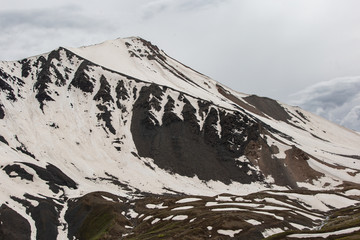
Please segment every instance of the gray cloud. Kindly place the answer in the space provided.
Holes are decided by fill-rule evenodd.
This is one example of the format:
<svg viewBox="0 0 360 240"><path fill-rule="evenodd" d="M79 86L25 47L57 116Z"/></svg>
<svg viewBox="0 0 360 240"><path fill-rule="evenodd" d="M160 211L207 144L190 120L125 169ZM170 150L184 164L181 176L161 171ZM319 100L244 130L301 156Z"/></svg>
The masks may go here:
<svg viewBox="0 0 360 240"><path fill-rule="evenodd" d="M266 96L285 101L291 100L289 95L317 82L341 76L354 75L360 75L360 69L357 64L360 60L360 30L358 26L360 22L360 17L356 9L360 6L360 2L352 1L345 1L341 2L329 0L310 1L306 0L282 1L260 1L256 0L246 1L231 0L223 1L210 1L209 5L201 1L190 1L156 0L142 5L140 16L148 16L136 28L141 35L157 44L175 58L217 80L239 91Z"/></svg>
<svg viewBox="0 0 360 240"><path fill-rule="evenodd" d="M92 28L94 29L100 26L95 19L88 17L81 14L81 8L75 5L68 5L60 8L52 9L42 9L20 10L16 10L0 11L0 27L4 30L11 29L15 26L23 26L48 29L51 28Z"/></svg>
<svg viewBox="0 0 360 240"><path fill-rule="evenodd" d="M228 0L191 0L193 1L190 0L186 1L182 1L180 5L179 3L179 8L184 11L192 10L196 10L200 8L205 8L210 6L213 7L217 7L218 4L223 4Z"/></svg>
<svg viewBox="0 0 360 240"><path fill-rule="evenodd" d="M105 19L84 14L82 8L76 5L65 5L65 6L54 8L43 8L16 10L4 10L0 11L0 27L2 30L0 37L0 54L3 60L18 59L43 53L43 52L50 51L60 46L68 45L70 46L74 44L79 45L90 44L93 40L102 41L107 38L103 36L108 34L115 28L112 24L105 21ZM12 56L10 59L3 56Z"/></svg>
<svg viewBox="0 0 360 240"><path fill-rule="evenodd" d="M355 130L360 131L360 77L347 77L345 78L339 78L328 81L318 83L307 88L293 95L293 99L292 103L317 114L339 124Z"/></svg>
<svg viewBox="0 0 360 240"><path fill-rule="evenodd" d="M189 11L197 11L204 8L217 6L217 4L224 3L228 0L185 0L181 1L171 0L154 0L150 1L142 6L142 16L143 20L148 20L160 14L167 13L172 13L176 12L177 13L188 14Z"/></svg>
<svg viewBox="0 0 360 240"><path fill-rule="evenodd" d="M314 84L341 76L360 76L360 46L360 13L360 0L291 0L240 0L125 0L121 1L113 0L102 1L94 0L84 0L72 1L18 0L3 2L0 13L0 60L17 59L49 51L60 46L69 46L74 47L98 43L108 39L131 36L141 36L153 42L173 57L195 69L238 91L270 97L286 102L292 99L289 95ZM322 108L324 112L331 107L339 108L340 102L350 102L348 90L334 92L335 96L318 94L317 102L325 104Z"/></svg>
<svg viewBox="0 0 360 240"><path fill-rule="evenodd" d="M151 18L169 9L172 0L154 0L156 1L151 1L143 6L142 7L142 16L144 20L150 19Z"/></svg>

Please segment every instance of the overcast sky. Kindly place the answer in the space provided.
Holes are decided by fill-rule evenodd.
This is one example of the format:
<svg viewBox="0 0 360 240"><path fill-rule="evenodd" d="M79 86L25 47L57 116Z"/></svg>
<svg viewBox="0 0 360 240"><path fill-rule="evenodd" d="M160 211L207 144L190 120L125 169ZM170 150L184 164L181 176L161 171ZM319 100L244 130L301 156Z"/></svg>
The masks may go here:
<svg viewBox="0 0 360 240"><path fill-rule="evenodd" d="M360 91L360 84L341 84L348 81L354 76L360 76L360 1L356 0L101 0L68 0L56 1L34 0L0 0L0 60L15 60L50 51L60 46L74 47L92 44L119 37L140 36L157 45L171 56L191 67L238 91L270 97L291 104L298 104L304 107L311 105L312 110L325 117L333 108L324 108L322 104L326 104L329 98L318 98L315 104L309 103L309 97L320 93L323 86L328 86L326 91L337 107L345 106L354 112L360 112L360 101L356 94ZM343 113L337 109L332 120L340 123L349 112ZM343 86L342 95L352 94L344 103L335 86ZM355 121L360 115L355 114L351 121Z"/></svg>

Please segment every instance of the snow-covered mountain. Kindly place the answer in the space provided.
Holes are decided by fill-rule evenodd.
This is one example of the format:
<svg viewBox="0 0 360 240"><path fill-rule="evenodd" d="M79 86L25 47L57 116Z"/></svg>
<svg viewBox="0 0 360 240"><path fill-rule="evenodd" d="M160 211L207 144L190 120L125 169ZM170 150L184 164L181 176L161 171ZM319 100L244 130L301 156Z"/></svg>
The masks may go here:
<svg viewBox="0 0 360 240"><path fill-rule="evenodd" d="M0 238L11 239L98 239L126 238L149 239L161 236L170 238L166 229L157 231L155 235L145 235L155 227L162 229L165 222L197 223L196 217L189 219L192 213L205 211L204 207L232 205L232 210L222 210L233 217L240 205L258 217L267 215L268 219L250 221L240 229L236 224L205 226L207 230L196 236L234 237L253 232L248 239L255 239L291 229L313 228L325 222L325 214L332 209L353 206L359 203L360 189L360 135L301 109L283 104L271 99L237 92L180 63L146 40L134 37L109 41L96 45L79 48L60 48L48 53L18 61L0 63L0 197L2 204L0 211ZM172 214L164 209L178 204L187 214ZM252 211L250 207L260 203L257 194L264 195L262 204L268 209ZM290 220L299 210L304 220ZM193 200L199 201L197 205L181 206ZM149 213L161 209L157 218ZM185 238L173 232L172 238ZM277 218L281 224L272 226ZM284 219L286 207L290 213ZM209 219L220 210L214 210ZM97 229L94 233L85 229ZM273 212L282 210L280 215Z"/></svg>

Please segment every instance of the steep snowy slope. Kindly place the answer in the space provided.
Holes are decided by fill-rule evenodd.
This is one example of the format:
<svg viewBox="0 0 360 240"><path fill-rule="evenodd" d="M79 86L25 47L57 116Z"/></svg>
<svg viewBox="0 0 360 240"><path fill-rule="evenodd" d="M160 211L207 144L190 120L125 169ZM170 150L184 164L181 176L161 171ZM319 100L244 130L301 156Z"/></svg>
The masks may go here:
<svg viewBox="0 0 360 240"><path fill-rule="evenodd" d="M281 105L269 99L235 93L207 77L196 72L173 60L151 43L139 38L129 38L110 41L98 45L70 50L75 53L106 68L132 76L141 80L172 88L178 91L201 98L227 109L236 110L240 107L260 120L284 134L293 137L292 141L281 140L286 142L282 149L290 149L293 144L313 156L308 162L318 170L323 169L331 174L335 179L353 181L360 178L347 173L360 170L360 161L352 161L354 156L359 155L358 149L359 145L359 136L353 132L345 129L305 112L297 108ZM331 166L343 166L348 168L344 171L330 169L320 161L325 162ZM258 110L253 111L252 107ZM159 120L161 126L161 116Z"/></svg>
<svg viewBox="0 0 360 240"><path fill-rule="evenodd" d="M307 189L314 191L328 190L330 198L343 201L346 207L357 203L356 197L345 195L347 190L356 190L360 182L360 135L295 107L289 106L270 99L236 92L174 60L149 42L140 38L128 38L109 41L93 46L78 48L60 48L49 53L14 62L0 62L0 199L3 204L0 210L0 216L9 216L0 221L0 236L12 236L11 223L23 224L24 228L12 237L22 239L60 239L76 237L86 239L80 236L88 215L86 204L103 205L108 209L108 204L114 201L124 203L110 205L120 213L115 218L132 222L139 217L127 203L132 199L152 195L177 194L212 196L223 193L244 195L265 190L284 190L303 191ZM96 191L106 192L99 199L85 200ZM122 224L120 233L132 232ZM315 220L308 216L306 226L312 225ZM300 197L299 201L308 204L307 196ZM325 212L329 209L322 206L319 211ZM341 208L333 202L327 205ZM152 198L145 200L154 205Z"/></svg>
<svg viewBox="0 0 360 240"><path fill-rule="evenodd" d="M187 93L194 96L200 96L205 99L218 103L224 101L224 98L219 98L216 86L216 82L208 77L193 70L168 56L156 46L145 40L140 38L126 38L107 41L97 45L79 48L67 48L72 52L99 65L117 72L123 73L143 81L169 87L178 91Z"/></svg>

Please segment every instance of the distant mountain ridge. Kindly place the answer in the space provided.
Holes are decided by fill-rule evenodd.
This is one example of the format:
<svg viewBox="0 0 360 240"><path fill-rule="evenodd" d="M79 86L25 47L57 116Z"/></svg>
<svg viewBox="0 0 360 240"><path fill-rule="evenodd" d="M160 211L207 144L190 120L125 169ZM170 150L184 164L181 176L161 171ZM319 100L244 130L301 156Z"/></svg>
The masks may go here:
<svg viewBox="0 0 360 240"><path fill-rule="evenodd" d="M19 61L0 62L0 123L1 181L0 237L24 239L73 239L107 239L136 236L141 240L154 224L159 227L159 235L172 238L165 229L161 230L167 217L195 225L196 220L190 221L189 216L205 210L199 205L184 209L185 215L156 217L149 215L152 204L160 204L156 198L175 205L178 197L198 198L208 207L210 201L222 201L210 198L218 194L229 194L228 204L236 213L235 206L257 204L256 194L275 194L279 191L286 195L269 203L281 206L288 191L298 192L300 202L307 202L305 195L328 194L329 198L344 202L344 208L358 204L360 177L360 135L296 107L289 106L268 98L239 93L180 63L149 42L138 37L107 41L97 45L79 48L59 48L51 52ZM288 223L277 226L279 232L297 228L297 224L311 228L320 224L321 219L306 218L297 223L286 217ZM246 225L252 232L250 240L270 235L271 221L264 218L262 228ZM243 229L237 233L239 220L225 230L211 228L212 236L229 237L249 232ZM320 208L313 207L319 214L342 207L331 201ZM14 222L25 227L14 232L12 228ZM303 205L301 210L311 215L311 207ZM172 233L182 240L181 227ZM283 215L270 212L277 208L258 216L273 214L275 219ZM203 238L209 233L200 231L197 235ZM149 239L160 237L156 234L149 234ZM249 200L238 197L249 194ZM231 203L237 199L242 203ZM162 216L165 212L156 212Z"/></svg>

